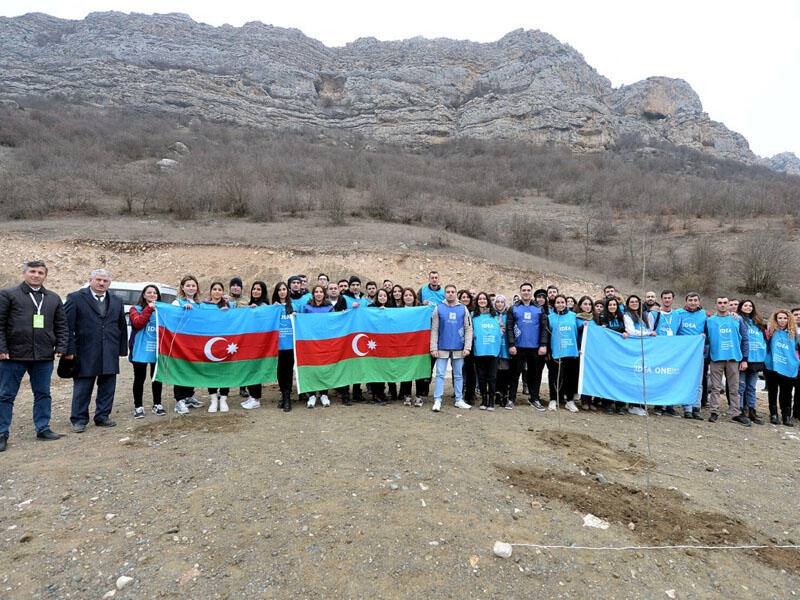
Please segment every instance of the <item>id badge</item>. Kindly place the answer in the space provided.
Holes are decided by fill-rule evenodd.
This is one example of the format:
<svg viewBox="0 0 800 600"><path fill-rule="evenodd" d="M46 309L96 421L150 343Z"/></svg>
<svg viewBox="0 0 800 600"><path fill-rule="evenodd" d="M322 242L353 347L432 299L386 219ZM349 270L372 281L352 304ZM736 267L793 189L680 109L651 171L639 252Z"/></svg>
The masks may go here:
<svg viewBox="0 0 800 600"><path fill-rule="evenodd" d="M37 314L33 314L33 328L37 329L40 328L44 328L44 315Z"/></svg>
<svg viewBox="0 0 800 600"><path fill-rule="evenodd" d="M672 330L668 328L666 336L667 335L668 336L672 336L673 334Z"/></svg>

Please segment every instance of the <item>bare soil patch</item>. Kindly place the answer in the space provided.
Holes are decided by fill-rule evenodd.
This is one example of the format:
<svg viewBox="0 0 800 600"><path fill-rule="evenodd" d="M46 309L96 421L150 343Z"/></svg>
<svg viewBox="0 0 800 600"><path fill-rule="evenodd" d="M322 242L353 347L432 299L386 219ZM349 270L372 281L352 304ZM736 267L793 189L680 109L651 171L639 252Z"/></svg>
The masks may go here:
<svg viewBox="0 0 800 600"><path fill-rule="evenodd" d="M146 419L132 419L131 369L122 361L113 418L120 424L114 429L89 427L82 435L69 430L71 381L53 380L53 430L70 433L57 442L36 442L32 424L30 390L26 381L16 404L8 450L0 456L0 598L101 598L122 574L134 580L113 597L118 598L663 598L669 589L678 598L787 598L800 594L799 550L646 549L647 545L795 544L799 540L797 474L800 467L800 436L796 429L767 425L744 429L723 416L717 424L664 417L535 411L522 401L513 411L457 411L448 398L441 413L394 404L344 407L334 395L332 408L277 410L278 389L267 384L262 408L245 412L232 395L230 414L209 414L200 408L181 418L172 411L171 390L166 390L167 417L151 415L149 393L145 394ZM41 256L51 265L49 285L63 294L77 288L95 265L106 264L118 279L173 282L190 270L208 284L213 277L278 278L297 271L388 275L398 282L421 285L430 268L438 268L445 278L513 291L523 277L536 283L554 281L571 291L597 290L605 281L580 282L558 272L555 265L503 252L493 259L479 242L429 250L424 244L429 232L402 228L361 230L370 250L347 248L358 228L325 233L328 228L310 222L304 245L292 246L289 225L153 223L123 221L10 223L0 225L0 272L9 285L18 282L22 261ZM495 558L491 548L496 540L517 544L510 559ZM582 525L588 511L611 522L607 531ZM640 548L622 551L578 549L628 547ZM766 413L766 398L759 396L759 413ZM389 250L400 238L409 248Z"/></svg>

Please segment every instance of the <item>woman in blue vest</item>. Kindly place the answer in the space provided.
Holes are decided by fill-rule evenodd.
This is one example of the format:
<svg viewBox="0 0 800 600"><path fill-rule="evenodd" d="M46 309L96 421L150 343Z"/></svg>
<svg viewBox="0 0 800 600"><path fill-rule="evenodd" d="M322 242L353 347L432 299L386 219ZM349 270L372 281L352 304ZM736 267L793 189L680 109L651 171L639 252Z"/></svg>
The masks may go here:
<svg viewBox="0 0 800 600"><path fill-rule="evenodd" d="M383 406L387 404L387 397L385 392L386 386L386 382L369 382L367 385L372 395L373 402ZM391 308L391 302L389 294L385 288L379 288L376 293L374 302L368 305L369 308L376 308L382 310L387 308ZM397 387L393 382L390 386L390 393L393 388L392 400L396 400L397 394Z"/></svg>
<svg viewBox="0 0 800 600"><path fill-rule="evenodd" d="M772 385L780 407L783 426L793 427L791 411L792 392L800 361L798 357L798 345L797 326L793 315L787 310L779 310L771 315L767 332L767 355L765 363L765 368ZM778 420L777 409L770 406L771 415L770 420L772 424L779 424Z"/></svg>
<svg viewBox="0 0 800 600"><path fill-rule="evenodd" d="M625 326L625 330L622 338L635 337L639 338L651 336L655 336L654 325L655 318L653 313L645 311L640 297L636 295L630 295L626 301L625 306L625 311L623 315L623 322ZM639 416L645 416L646 412L643 404L629 404L628 409L629 413Z"/></svg>
<svg viewBox="0 0 800 600"><path fill-rule="evenodd" d="M556 398L551 396L549 410L556 410L559 403L565 403L565 407L572 412L578 412L578 408L574 402L578 386L578 331L579 327L576 314L567 307L566 298L563 294L557 294L553 301L553 308L547 316L548 324L551 333L548 362L548 372L555 375L555 384Z"/></svg>
<svg viewBox="0 0 800 600"><path fill-rule="evenodd" d="M498 357L503 336L502 329L502 323L490 301L487 292L479 292L476 296L474 301L475 307L473 311L473 329L474 333L473 348L474 362L481 401L480 410L495 411L496 378Z"/></svg>
<svg viewBox="0 0 800 600"><path fill-rule="evenodd" d="M225 294L225 288L223 282L216 281L211 284L209 296L203 300L202 304L216 306L221 310L228 310L232 308L232 305ZM227 400L230 389L227 387L209 387L208 391L210 398L208 413L223 412L228 412L229 408Z"/></svg>
<svg viewBox="0 0 800 600"><path fill-rule="evenodd" d="M595 322L594 303L591 297L587 296L582 296L577 302L575 306L572 310L576 313L576 317L578 328L578 342L579 353L582 346L582 340L586 327ZM597 409L593 397L585 395L581 395L580 400L582 409L596 411Z"/></svg>
<svg viewBox="0 0 800 600"><path fill-rule="evenodd" d="M200 304L199 285L197 278L192 275L185 275L181 280L178 289L178 294L172 304L187 310L192 310ZM200 408L205 404L194 396L195 391L194 387L174 385L173 392L175 400L175 412L179 414L184 414L188 413L190 408Z"/></svg>
<svg viewBox="0 0 800 600"><path fill-rule="evenodd" d="M131 327L131 333L129 343L129 359L132 363L134 374L133 382L134 418L139 419L144 418L143 399L144 384L147 374L147 367L150 366L151 386L153 401L152 412L159 416L167 415L161 403L162 383L152 379L157 357L156 322L155 303L161 301L160 289L155 285L149 283L143 289L135 305L131 307L129 315Z"/></svg>
<svg viewBox="0 0 800 600"><path fill-rule="evenodd" d="M319 283L313 286L311 293L311 299L303 307L302 311L304 314L309 313L327 313L333 311L333 306L327 297L327 293L325 287ZM312 409L315 407L318 393L323 407L326 408L330 406L330 402L327 395L328 389L311 392L307 402L307 408Z"/></svg>
<svg viewBox="0 0 800 600"><path fill-rule="evenodd" d="M429 394L430 378L415 379L416 393L413 400L413 407L422 407L424 403L424 398ZM402 289L401 302L398 307L408 308L412 307L421 306L416 293L411 287L406 287ZM412 386L412 381L405 381L400 383L400 395L404 397L404 405L411 406Z"/></svg>
<svg viewBox="0 0 800 600"><path fill-rule="evenodd" d="M265 282L261 281L254 281L251 287L249 302L248 307L253 308L264 305L268 305L269 301L267 286ZM242 408L249 410L261 407L261 402L263 387L261 383L246 386L247 398L241 404Z"/></svg>
<svg viewBox="0 0 800 600"><path fill-rule="evenodd" d="M493 305L500 323L502 337L500 343L500 350L498 354L496 380L495 385L496 389L495 396L495 402L497 406L505 407L507 402L511 378L511 357L508 350L508 346L506 334L507 312L507 300L505 296L501 294L496 294Z"/></svg>
<svg viewBox="0 0 800 600"><path fill-rule="evenodd" d="M621 333L625 332L625 327L622 312L619 308L619 302L616 298L612 297L606 301L604 310L600 317L600 325ZM617 414L626 414L626 404L605 398L603 401L604 412L608 414L613 413L615 410Z"/></svg>
<svg viewBox="0 0 800 600"><path fill-rule="evenodd" d="M741 371L739 377L739 393L742 412L753 422L759 425L765 424L763 420L758 417L756 409L756 387L759 372L763 370L767 352L765 333L766 324L758 312L753 302L748 299L740 303L737 312L746 323L749 343L747 366L746 371Z"/></svg>
<svg viewBox="0 0 800 600"><path fill-rule="evenodd" d="M477 379L476 366L474 360L474 356L472 353L464 358L462 373L463 377L464 391L464 401L472 406L475 402ZM458 299L467 309L472 314L475 305L473 295L468 289L462 289L457 292Z"/></svg>
<svg viewBox="0 0 800 600"><path fill-rule="evenodd" d="M285 282L279 282L275 285L271 299L273 305L280 305L283 309L280 317L278 353L277 376L281 397L278 407L285 412L291 411L291 395L293 380L294 354L294 337L291 316L294 311L289 294L289 288Z"/></svg>

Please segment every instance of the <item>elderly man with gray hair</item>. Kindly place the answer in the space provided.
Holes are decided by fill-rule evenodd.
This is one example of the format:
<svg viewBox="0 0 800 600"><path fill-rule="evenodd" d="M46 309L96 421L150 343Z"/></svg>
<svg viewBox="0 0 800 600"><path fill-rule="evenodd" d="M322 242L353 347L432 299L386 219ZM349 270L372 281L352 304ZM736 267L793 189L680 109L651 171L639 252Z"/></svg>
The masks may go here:
<svg viewBox="0 0 800 600"><path fill-rule="evenodd" d="M70 419L74 433L84 432L89 420L89 407L96 382L97 388L96 404L93 420L97 427L112 427L117 424L110 418L116 388L116 376L119 372L119 357L127 355L127 328L122 300L108 291L111 281L111 273L104 269L96 269L91 272L88 286L69 294L65 303L69 335L67 355L74 357L76 363L73 378L73 393Z"/></svg>

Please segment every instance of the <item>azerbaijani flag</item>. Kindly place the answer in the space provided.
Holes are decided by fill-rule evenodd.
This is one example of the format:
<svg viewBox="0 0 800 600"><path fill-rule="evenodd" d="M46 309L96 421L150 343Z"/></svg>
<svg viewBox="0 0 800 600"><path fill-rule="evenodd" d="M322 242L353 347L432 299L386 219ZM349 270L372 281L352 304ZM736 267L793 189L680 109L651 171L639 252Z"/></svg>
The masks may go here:
<svg viewBox="0 0 800 600"><path fill-rule="evenodd" d="M155 379L169 384L193 387L235 387L277 381L279 323L281 307L265 305L253 308L241 308L224 311L212 305L200 305L190 309L158 302L156 307L158 351Z"/></svg>
<svg viewBox="0 0 800 600"><path fill-rule="evenodd" d="M307 392L339 387L355 383L378 382L399 382L431 377L430 352L431 309L424 307L353 310L341 312L294 314L295 342L295 367L299 392Z"/></svg>

